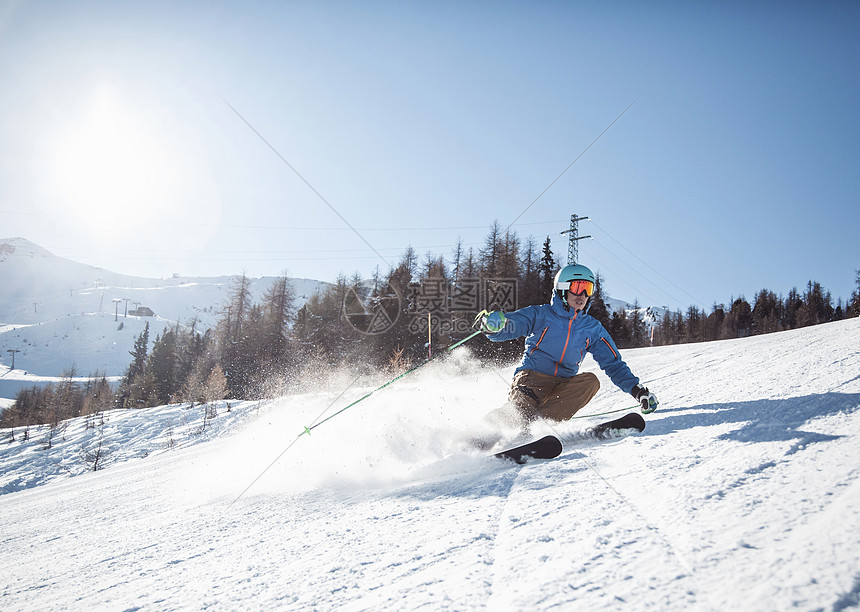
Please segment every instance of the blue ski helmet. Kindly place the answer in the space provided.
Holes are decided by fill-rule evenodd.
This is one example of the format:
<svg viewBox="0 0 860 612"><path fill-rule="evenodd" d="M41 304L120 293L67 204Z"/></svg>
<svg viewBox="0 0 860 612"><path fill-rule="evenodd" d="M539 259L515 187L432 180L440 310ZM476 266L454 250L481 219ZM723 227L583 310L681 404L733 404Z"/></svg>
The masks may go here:
<svg viewBox="0 0 860 612"><path fill-rule="evenodd" d="M554 280L554 289L562 300L565 301L565 292L568 290L570 281L590 281L593 286L596 282L594 274L588 267L578 264L568 265L560 269L556 274Z"/></svg>

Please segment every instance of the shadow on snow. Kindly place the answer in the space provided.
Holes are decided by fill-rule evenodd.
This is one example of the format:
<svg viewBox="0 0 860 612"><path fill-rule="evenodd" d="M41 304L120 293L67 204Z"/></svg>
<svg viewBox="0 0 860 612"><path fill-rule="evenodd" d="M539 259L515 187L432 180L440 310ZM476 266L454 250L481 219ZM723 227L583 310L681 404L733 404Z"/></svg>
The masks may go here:
<svg viewBox="0 0 860 612"><path fill-rule="evenodd" d="M842 437L802 430L813 419L842 413L849 414L860 409L860 394L847 394L831 392L784 399L766 399L744 402L709 404L660 411L660 414L682 413L649 422L645 435L663 435L698 427L737 423L744 424L738 429L721 435L717 439L751 442L796 441L787 454L792 454L810 443L831 441Z"/></svg>

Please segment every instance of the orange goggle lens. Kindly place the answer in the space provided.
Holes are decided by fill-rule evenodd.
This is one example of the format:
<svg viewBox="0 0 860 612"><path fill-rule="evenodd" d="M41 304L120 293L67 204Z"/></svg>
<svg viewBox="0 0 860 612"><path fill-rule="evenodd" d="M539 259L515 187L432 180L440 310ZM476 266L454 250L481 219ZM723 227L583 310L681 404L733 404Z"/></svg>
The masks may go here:
<svg viewBox="0 0 860 612"><path fill-rule="evenodd" d="M560 282L556 285L558 290L569 291L575 295L578 295L584 293L589 297L593 295L594 289L594 283L586 280L575 280L568 282Z"/></svg>

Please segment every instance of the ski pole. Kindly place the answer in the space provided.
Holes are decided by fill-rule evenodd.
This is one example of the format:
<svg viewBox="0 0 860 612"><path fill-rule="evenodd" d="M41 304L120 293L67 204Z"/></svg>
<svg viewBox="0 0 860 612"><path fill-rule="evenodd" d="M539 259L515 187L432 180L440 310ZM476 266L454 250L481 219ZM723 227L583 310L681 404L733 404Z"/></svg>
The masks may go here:
<svg viewBox="0 0 860 612"><path fill-rule="evenodd" d="M625 408L617 409L598 413L572 416L569 420L591 418L591 417L602 416L633 410L641 408L642 406L638 405Z"/></svg>
<svg viewBox="0 0 860 612"><path fill-rule="evenodd" d="M449 352L463 344L472 338L482 333L482 331L478 330L448 347L442 352L437 353L435 357L429 358L418 365L404 372L396 377L374 389L326 418L310 426L306 426L298 437L306 434L310 435L311 431L326 422L330 420L369 397L375 393L389 386L398 380L417 370L446 353Z"/></svg>
<svg viewBox="0 0 860 612"><path fill-rule="evenodd" d="M392 384L396 381L424 366L435 358L427 360L371 391L362 397L328 417L310 426L306 426L302 432L249 484L227 507L231 507L251 489L275 463L297 443L301 436L306 434L310 435L311 430L312 430L358 403L369 397L374 393ZM448 347L444 351L437 354L436 358L456 348L483 332L479 330Z"/></svg>

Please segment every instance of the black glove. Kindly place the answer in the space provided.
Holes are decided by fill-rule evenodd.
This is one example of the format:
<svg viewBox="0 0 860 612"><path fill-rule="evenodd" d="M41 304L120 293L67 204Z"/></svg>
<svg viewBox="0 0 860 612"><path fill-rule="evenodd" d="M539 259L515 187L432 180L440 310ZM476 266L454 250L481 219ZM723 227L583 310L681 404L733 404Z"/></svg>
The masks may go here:
<svg viewBox="0 0 860 612"><path fill-rule="evenodd" d="M632 390L631 393L641 404L641 412L644 414L648 414L654 412L657 408L659 402L654 394L650 393L648 389L637 384Z"/></svg>

